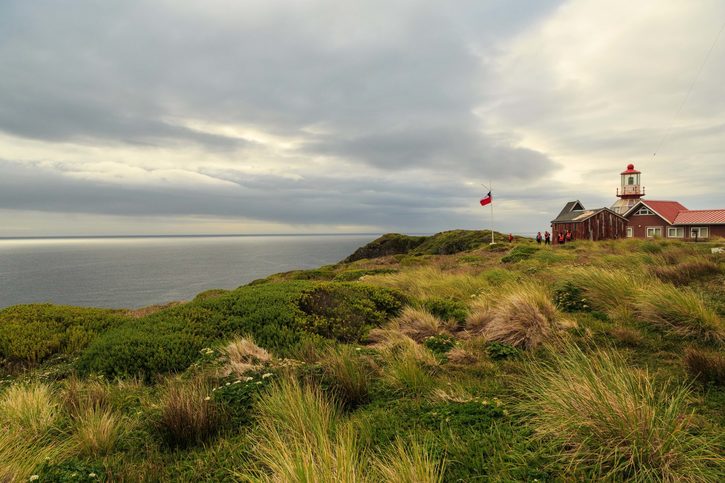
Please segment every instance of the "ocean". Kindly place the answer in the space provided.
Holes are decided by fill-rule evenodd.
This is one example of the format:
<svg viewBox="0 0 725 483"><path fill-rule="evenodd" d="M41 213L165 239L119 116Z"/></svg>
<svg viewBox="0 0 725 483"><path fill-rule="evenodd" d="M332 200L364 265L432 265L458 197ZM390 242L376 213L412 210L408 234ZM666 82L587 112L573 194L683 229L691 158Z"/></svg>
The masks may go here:
<svg viewBox="0 0 725 483"><path fill-rule="evenodd" d="M198 293L213 288L231 289L275 273L298 269L312 268L341 261L359 247L374 239L378 235L282 235L278 236L210 236L85 238L0 239L0 308L16 304L49 302L55 304L115 308L136 308L172 301L189 300Z"/></svg>

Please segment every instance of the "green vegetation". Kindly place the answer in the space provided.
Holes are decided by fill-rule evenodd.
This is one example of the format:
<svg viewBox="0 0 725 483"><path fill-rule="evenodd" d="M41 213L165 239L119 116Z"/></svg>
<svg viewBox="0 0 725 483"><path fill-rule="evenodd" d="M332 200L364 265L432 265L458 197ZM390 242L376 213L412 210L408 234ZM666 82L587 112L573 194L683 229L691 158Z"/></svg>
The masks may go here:
<svg viewBox="0 0 725 483"><path fill-rule="evenodd" d="M489 247L490 233L458 230L427 237L385 236L359 252L354 261L274 275L234 290L208 290L188 302L121 311L42 305L18 306L0 310L0 481L80 481L400 481L404 482L513 481L724 481L723 405L725 401L725 260L708 249L721 241L692 244L662 240L577 241L562 247L537 246L527 239Z"/></svg>

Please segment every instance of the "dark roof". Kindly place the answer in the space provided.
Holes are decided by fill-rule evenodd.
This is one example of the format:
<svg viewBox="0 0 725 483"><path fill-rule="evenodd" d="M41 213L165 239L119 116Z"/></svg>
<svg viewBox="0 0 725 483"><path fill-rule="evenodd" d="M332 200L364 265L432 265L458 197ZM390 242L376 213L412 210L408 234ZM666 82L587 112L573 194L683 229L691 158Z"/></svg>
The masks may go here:
<svg viewBox="0 0 725 483"><path fill-rule="evenodd" d="M567 214L573 211L574 210L584 210L582 203L578 200L574 201L572 201L568 202L562 210L557 217L557 219L563 215Z"/></svg>
<svg viewBox="0 0 725 483"><path fill-rule="evenodd" d="M621 215L606 207L590 210L585 210L580 202L568 202L556 219L552 220L551 223L575 223L582 222L591 217L603 211L607 211L623 219L627 219ZM572 209L576 207L582 209Z"/></svg>

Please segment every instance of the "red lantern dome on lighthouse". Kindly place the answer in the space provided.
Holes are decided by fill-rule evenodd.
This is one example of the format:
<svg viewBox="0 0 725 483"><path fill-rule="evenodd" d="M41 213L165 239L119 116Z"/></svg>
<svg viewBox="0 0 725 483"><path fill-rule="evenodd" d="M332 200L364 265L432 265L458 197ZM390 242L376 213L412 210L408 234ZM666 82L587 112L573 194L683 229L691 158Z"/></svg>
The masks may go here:
<svg viewBox="0 0 725 483"><path fill-rule="evenodd" d="M645 193L644 189L641 185L641 172L635 169L634 164L630 163L625 170L620 173L621 181L620 187L617 190L616 196L620 199L615 202L610 208L617 213L623 214L630 210Z"/></svg>

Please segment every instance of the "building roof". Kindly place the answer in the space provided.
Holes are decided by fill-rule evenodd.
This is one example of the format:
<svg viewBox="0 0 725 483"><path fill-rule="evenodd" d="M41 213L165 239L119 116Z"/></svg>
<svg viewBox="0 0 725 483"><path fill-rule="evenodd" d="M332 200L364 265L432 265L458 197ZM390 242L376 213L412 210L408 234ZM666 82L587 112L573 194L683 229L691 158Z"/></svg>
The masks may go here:
<svg viewBox="0 0 725 483"><path fill-rule="evenodd" d="M562 216L575 210L580 211L585 210L583 204L578 200L574 201L571 201L566 204L557 217L557 219Z"/></svg>
<svg viewBox="0 0 725 483"><path fill-rule="evenodd" d="M632 165L631 163L627 165L627 169L621 173L622 175L627 174L640 174L641 172L635 169L633 163Z"/></svg>
<svg viewBox="0 0 725 483"><path fill-rule="evenodd" d="M670 224L673 224L680 211L687 211L687 208L678 202L674 201L652 200L646 200L642 199L637 203L624 215L627 216L634 212L638 208L640 204L643 204L654 212L659 216Z"/></svg>
<svg viewBox="0 0 725 483"><path fill-rule="evenodd" d="M702 225L725 224L725 209L716 209L712 210L685 210L679 212L673 224L678 225Z"/></svg>
<svg viewBox="0 0 725 483"><path fill-rule="evenodd" d="M582 222L600 212L607 211L621 218L625 218L623 216L606 207L590 210L585 210L581 202L577 201L568 202L559 214L556 219L552 220L551 223L575 223Z"/></svg>

